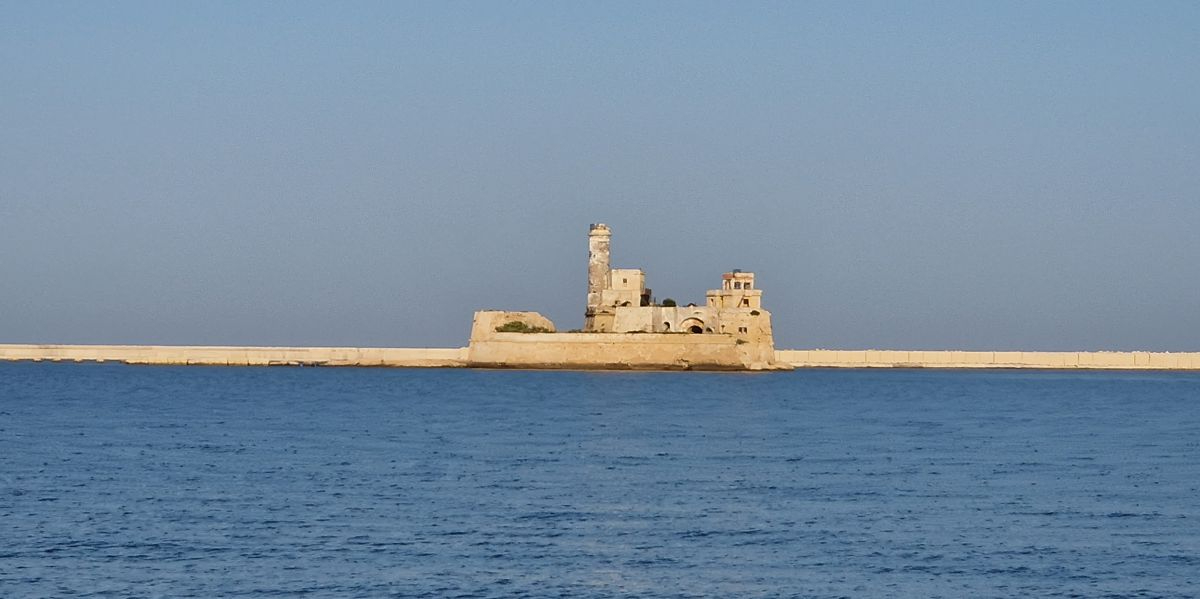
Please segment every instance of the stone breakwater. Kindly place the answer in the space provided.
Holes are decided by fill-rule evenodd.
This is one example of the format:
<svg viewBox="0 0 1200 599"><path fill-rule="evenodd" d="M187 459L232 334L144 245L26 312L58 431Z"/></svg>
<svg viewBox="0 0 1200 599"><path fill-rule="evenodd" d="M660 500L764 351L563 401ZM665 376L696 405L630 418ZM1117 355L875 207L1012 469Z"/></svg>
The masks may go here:
<svg viewBox="0 0 1200 599"><path fill-rule="evenodd" d="M193 346L93 345L28 345L0 344L0 360L10 360L96 362L119 362L133 364L178 365L263 366L279 365L415 367L465 367L466 348L381 348Z"/></svg>
<svg viewBox="0 0 1200 599"><path fill-rule="evenodd" d="M881 368L991 368L1153 370L1200 370L1200 353L1144 352L1034 352L1012 351L914 351L892 350L776 350L776 361L798 367Z"/></svg>
<svg viewBox="0 0 1200 599"><path fill-rule="evenodd" d="M0 344L0 360L19 361L88 362L111 362L166 365L275 366L477 367L616 369L636 367L605 354L626 350L618 344L607 346L595 357L595 348L587 350L588 356L573 356L569 343L549 348L554 355L537 356L539 363L510 363L496 346L480 346L473 357L469 348L385 348L84 345ZM798 368L996 368L1170 370L1200 370L1200 353L1134 352L907 351L886 350L776 350L776 363ZM657 369L704 368L700 365L663 363L647 367Z"/></svg>

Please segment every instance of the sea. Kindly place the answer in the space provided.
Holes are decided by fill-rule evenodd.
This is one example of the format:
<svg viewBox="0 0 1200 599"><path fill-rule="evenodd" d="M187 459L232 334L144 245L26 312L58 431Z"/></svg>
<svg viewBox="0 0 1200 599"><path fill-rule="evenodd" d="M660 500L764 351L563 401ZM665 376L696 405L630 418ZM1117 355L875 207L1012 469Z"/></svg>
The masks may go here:
<svg viewBox="0 0 1200 599"><path fill-rule="evenodd" d="M973 370L800 370L784 373L541 372L497 370L126 366L122 364L0 363L0 597L1194 597L1200 595L1200 373Z"/></svg>

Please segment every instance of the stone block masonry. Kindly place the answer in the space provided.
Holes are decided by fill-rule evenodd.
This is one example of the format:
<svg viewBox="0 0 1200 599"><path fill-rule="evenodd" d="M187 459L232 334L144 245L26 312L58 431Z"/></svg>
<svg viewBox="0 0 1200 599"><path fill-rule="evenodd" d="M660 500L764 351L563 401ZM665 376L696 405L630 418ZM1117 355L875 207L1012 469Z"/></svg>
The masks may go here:
<svg viewBox="0 0 1200 599"><path fill-rule="evenodd" d="M472 340L468 350L468 365L474 367L544 369L654 370L720 370L733 371L778 369L791 370L791 366L774 364L762 354L761 345L740 343L728 335L663 334L659 333L563 333L553 334L495 333L484 338Z"/></svg>

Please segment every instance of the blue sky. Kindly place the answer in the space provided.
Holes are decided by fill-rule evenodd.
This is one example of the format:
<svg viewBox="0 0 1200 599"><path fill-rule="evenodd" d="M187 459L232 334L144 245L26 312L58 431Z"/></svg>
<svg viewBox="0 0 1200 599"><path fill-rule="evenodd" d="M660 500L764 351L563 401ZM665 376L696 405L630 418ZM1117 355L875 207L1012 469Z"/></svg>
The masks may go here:
<svg viewBox="0 0 1200 599"><path fill-rule="evenodd" d="M587 224L602 221L614 227L614 265L645 268L656 296L696 301L731 267L757 271L780 347L1200 350L1200 234L1200 5L1191 2L471 3L90 3L0 2L0 342L463 345L475 308L538 309L565 329L581 325L585 293Z"/></svg>

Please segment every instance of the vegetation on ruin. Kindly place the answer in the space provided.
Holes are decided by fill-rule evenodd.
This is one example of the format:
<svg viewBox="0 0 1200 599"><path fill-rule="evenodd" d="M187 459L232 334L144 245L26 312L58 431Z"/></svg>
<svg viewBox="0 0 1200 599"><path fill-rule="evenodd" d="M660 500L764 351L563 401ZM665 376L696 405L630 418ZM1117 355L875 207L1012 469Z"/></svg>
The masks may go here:
<svg viewBox="0 0 1200 599"><path fill-rule="evenodd" d="M538 326L531 326L526 323L519 321L510 321L494 329L498 332L529 333L548 333L553 332L549 329Z"/></svg>

